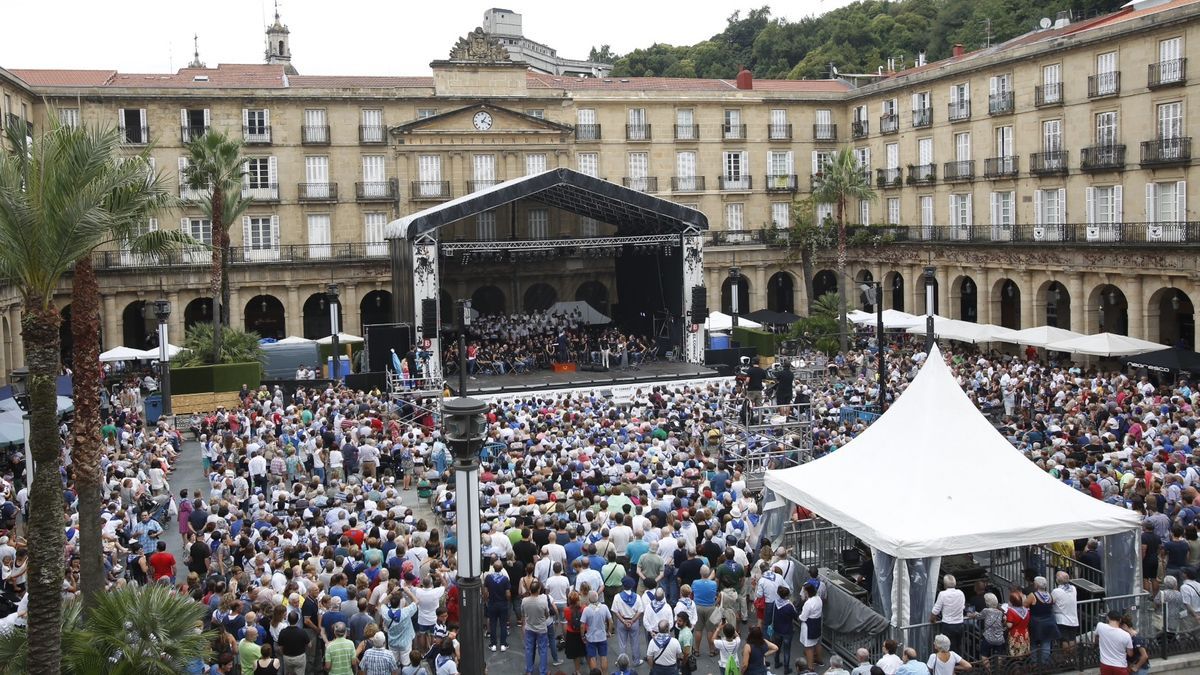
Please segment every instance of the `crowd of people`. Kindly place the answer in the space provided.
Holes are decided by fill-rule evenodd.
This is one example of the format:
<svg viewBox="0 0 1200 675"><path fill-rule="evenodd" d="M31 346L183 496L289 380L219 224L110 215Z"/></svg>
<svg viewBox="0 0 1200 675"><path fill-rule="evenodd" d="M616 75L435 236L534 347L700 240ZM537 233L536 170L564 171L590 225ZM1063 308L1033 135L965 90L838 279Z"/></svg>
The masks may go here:
<svg viewBox="0 0 1200 675"><path fill-rule="evenodd" d="M930 644L891 645L850 665L819 647L827 584L764 532L763 514L740 466L722 455L722 435L732 432L724 403L771 387L772 376L716 380L693 386L649 386L618 398L592 393L535 392L491 402L481 462L483 542L484 590L489 654L522 645L526 673L577 673L804 672L820 663L831 673L949 672L970 666L952 619L965 615L980 622L989 654L1019 655L1072 643L1071 627L1056 620L1066 612L1060 580L1032 579L1028 591L1000 602L984 593L972 610L952 597L935 609L944 634ZM132 400L116 399L104 427L106 492L104 540L112 585L167 583L206 606L206 625L217 632L204 673L455 673L460 659L458 565L451 453L436 423L435 400L394 401L380 391L259 389L245 392L240 406L198 417L193 427L208 482L203 488L171 486L173 468L190 446L167 424L142 424ZM1088 494L1144 513L1143 565L1146 587L1173 619L1163 630L1194 630L1200 611L1196 517L1200 512L1200 455L1193 452L1198 391L1185 381L1162 381L1009 355L953 350L946 356L964 388L1021 452L1052 477ZM842 413L879 397L869 345L828 361L827 379L802 380L771 394L813 418L814 455L836 451L864 427ZM539 332L522 334L510 318L478 323L478 338L495 344L536 343L555 331L581 330L567 318L546 317ZM925 354L899 348L888 356L887 396L900 396ZM23 541L0 539L0 576L7 589L23 592ZM12 520L25 503L18 484L6 481L0 516ZM1095 544L1063 554L1096 563ZM170 551L162 536L175 527L185 545ZM75 509L68 461L66 492L69 510ZM77 533L69 528L67 557L73 559Z"/></svg>

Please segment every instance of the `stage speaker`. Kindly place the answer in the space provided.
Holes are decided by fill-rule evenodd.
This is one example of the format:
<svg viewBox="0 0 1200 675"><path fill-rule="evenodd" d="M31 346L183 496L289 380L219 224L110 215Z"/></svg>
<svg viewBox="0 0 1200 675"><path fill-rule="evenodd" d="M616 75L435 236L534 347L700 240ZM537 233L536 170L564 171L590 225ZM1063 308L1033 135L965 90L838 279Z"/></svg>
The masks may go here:
<svg viewBox="0 0 1200 675"><path fill-rule="evenodd" d="M436 339L438 330L437 312L438 310L436 299L427 298L422 300L422 338L429 339Z"/></svg>
<svg viewBox="0 0 1200 675"><path fill-rule="evenodd" d="M410 329L407 324L371 324L364 326L365 352L367 356L367 369L371 372L382 372L391 366L390 350L394 349L402 359L411 347L411 338Z"/></svg>
<svg viewBox="0 0 1200 675"><path fill-rule="evenodd" d="M692 287L691 291L692 295L692 300L691 304L692 310L692 323L701 324L708 318L707 297L705 285L698 285Z"/></svg>
<svg viewBox="0 0 1200 675"><path fill-rule="evenodd" d="M719 376L727 377L733 375L733 368L731 365L723 363L713 365L715 369Z"/></svg>

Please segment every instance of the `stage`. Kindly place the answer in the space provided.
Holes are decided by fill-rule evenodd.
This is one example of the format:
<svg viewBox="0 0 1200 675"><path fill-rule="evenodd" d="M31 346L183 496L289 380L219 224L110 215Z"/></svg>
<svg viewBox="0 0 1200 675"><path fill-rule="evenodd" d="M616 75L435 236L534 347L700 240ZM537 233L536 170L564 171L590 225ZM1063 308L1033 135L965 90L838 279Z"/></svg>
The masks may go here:
<svg viewBox="0 0 1200 675"><path fill-rule="evenodd" d="M718 377L719 373L715 369L696 364L677 362L656 362L641 365L638 369L614 369L607 372L554 372L550 370L539 370L524 374L482 375L466 381L467 394L473 396L484 396L566 389L611 389L616 387L641 386L680 380L695 380ZM457 394L460 379L456 373L446 377L446 383Z"/></svg>

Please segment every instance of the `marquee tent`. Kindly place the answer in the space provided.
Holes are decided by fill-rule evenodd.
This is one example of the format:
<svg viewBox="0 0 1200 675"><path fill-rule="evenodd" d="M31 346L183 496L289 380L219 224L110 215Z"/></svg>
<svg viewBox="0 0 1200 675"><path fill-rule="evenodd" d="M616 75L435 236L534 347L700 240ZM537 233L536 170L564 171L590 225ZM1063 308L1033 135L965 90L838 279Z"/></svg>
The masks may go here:
<svg viewBox="0 0 1200 675"><path fill-rule="evenodd" d="M121 346L119 346L104 352L99 355L99 362L114 362L146 359L151 358L143 351Z"/></svg>
<svg viewBox="0 0 1200 675"><path fill-rule="evenodd" d="M1084 337L1084 335L1076 332L1051 326L1038 326L1017 331L1014 337L1017 344L1044 348L1050 343Z"/></svg>
<svg viewBox="0 0 1200 675"><path fill-rule="evenodd" d="M726 331L732 329L732 316L720 312L711 312L705 323L705 328L710 331ZM760 328L761 324L748 319L743 316L739 316L738 324L740 327L753 328Z"/></svg>
<svg viewBox="0 0 1200 675"><path fill-rule="evenodd" d="M970 322L946 318L938 315L934 315L934 335L940 339L948 339L971 343L988 342L994 339L987 326ZM925 323L925 317L916 317L921 320L921 324L910 327L907 332L911 334L924 334L926 330Z"/></svg>
<svg viewBox="0 0 1200 675"><path fill-rule="evenodd" d="M1048 350L1067 352L1078 354L1108 357L1133 355L1162 349L1163 345L1148 341L1112 333L1099 333L1050 343L1045 346Z"/></svg>
<svg viewBox="0 0 1200 675"><path fill-rule="evenodd" d="M1144 368L1151 371L1166 373L1184 372L1194 374L1200 373L1200 355L1191 350L1171 347L1133 356L1128 356L1121 359L1121 363L1134 368Z"/></svg>
<svg viewBox="0 0 1200 675"><path fill-rule="evenodd" d="M340 345L353 344L365 342L363 338L358 336L342 332L337 333L338 340ZM330 335L318 339L316 342L323 345L331 345L334 336Z"/></svg>
<svg viewBox="0 0 1200 675"><path fill-rule="evenodd" d="M925 325L925 317L910 314L894 309L884 309L882 313L885 329L905 329ZM848 320L856 324L874 326L877 320L876 313L856 311L848 313Z"/></svg>
<svg viewBox="0 0 1200 675"><path fill-rule="evenodd" d="M936 345L918 374L883 416L843 447L817 460L794 467L766 471L766 487L856 536L874 549L887 614L896 626L923 621L929 606L914 605L910 614L909 598L926 597L931 605L942 556L1130 532L1140 527L1138 514L1094 499L1051 478L1017 451L983 416L960 388ZM886 487L886 500L864 499L860 490L849 489L850 485ZM970 476L1005 476L1005 480L970 480ZM915 575L909 562L919 564L922 573Z"/></svg>
<svg viewBox="0 0 1200 675"><path fill-rule="evenodd" d="M588 303L584 301L574 301L568 302L564 301L555 303L547 312L552 315L559 314L564 314L569 315L576 311L580 313L582 321L589 325L604 325L612 322L611 318L594 308Z"/></svg>

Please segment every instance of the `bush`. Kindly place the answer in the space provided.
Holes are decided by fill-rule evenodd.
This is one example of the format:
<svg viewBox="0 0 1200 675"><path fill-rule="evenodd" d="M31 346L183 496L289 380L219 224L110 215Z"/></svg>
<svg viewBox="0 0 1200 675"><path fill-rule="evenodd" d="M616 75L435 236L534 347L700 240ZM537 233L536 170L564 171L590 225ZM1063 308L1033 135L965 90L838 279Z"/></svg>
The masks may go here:
<svg viewBox="0 0 1200 675"><path fill-rule="evenodd" d="M199 323L188 330L183 347L184 351L177 360L184 367L215 364L231 364L255 361L265 363L265 355L259 342L260 336L256 333L226 326L222 332L221 355L213 355L213 331L211 323Z"/></svg>
<svg viewBox="0 0 1200 675"><path fill-rule="evenodd" d="M252 388L259 386L262 378L262 365L256 361L247 363L239 363L195 366L182 368L173 368L171 372L172 379L171 386L172 394L182 394L239 391L243 383Z"/></svg>

